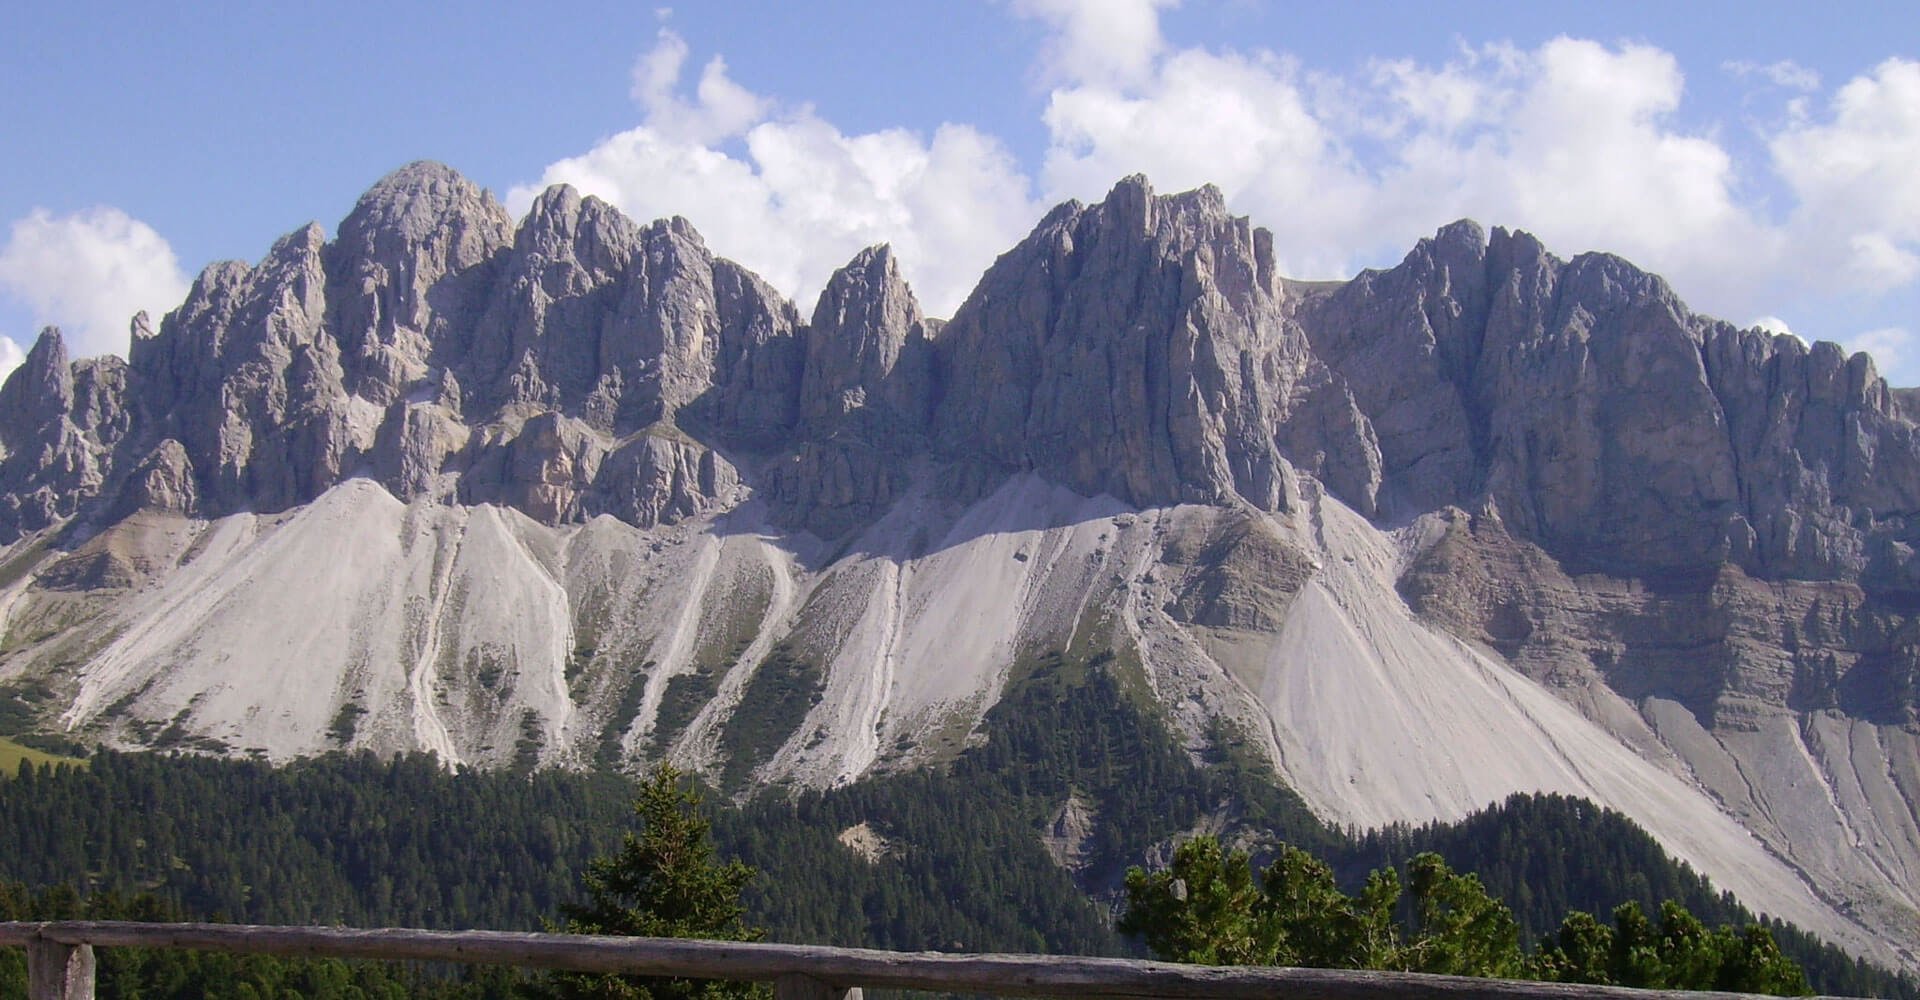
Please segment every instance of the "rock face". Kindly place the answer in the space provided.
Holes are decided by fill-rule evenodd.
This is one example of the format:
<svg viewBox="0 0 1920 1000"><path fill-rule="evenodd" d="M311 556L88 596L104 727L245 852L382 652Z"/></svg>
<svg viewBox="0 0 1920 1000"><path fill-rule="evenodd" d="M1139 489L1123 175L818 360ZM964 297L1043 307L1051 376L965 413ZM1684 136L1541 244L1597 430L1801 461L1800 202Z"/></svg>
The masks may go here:
<svg viewBox="0 0 1920 1000"><path fill-rule="evenodd" d="M1915 431L1864 353L1847 359L1837 346L1741 330L1689 313L1663 281L1609 255L1589 254L1562 263L1529 236L1496 229L1488 242L1467 222L1422 242L1400 266L1307 298L1295 314L1320 356L1342 376L1377 436L1384 516L1405 517L1449 505L1493 504L1507 529L1574 565L1627 574L1709 574L1725 563L1768 578L1874 579L1905 588L1920 501Z"/></svg>
<svg viewBox="0 0 1920 1000"><path fill-rule="evenodd" d="M134 415L128 412L128 371L125 363L112 357L70 363L60 331L50 328L43 332L25 359L0 389L0 539L17 539L21 533L45 528L99 499L133 427ZM136 334L145 321L144 314L135 321Z"/></svg>
<svg viewBox="0 0 1920 1000"><path fill-rule="evenodd" d="M983 485L1002 472L1034 471L1087 495L1106 494L1135 505L1230 501L1285 512L1295 472L1307 474L1362 514L1395 523L1447 506L1497 510L1506 530L1578 569L1699 576L1728 563L1755 577L1865 580L1878 588L1920 589L1920 433L1866 359L1693 316L1660 279L1605 254L1558 261L1528 235L1458 223L1421 242L1399 266L1334 286L1294 284L1275 274L1270 234L1228 214L1215 189L1158 197L1140 177L1123 180L1100 205L1063 204L992 268L950 324L924 318L888 247L865 250L831 279L809 321L750 272L713 256L684 219L637 225L603 202L556 186L516 226L490 196L445 167L421 163L382 179L358 202L331 243L316 225L284 237L258 265L212 265L157 329L137 318L130 361L69 362L56 334L42 339L0 398L5 417L0 529L14 537L95 508L118 514L149 504L207 515L295 507L352 475L371 475L396 496L507 504L551 525L607 514L643 526L723 506L744 462L789 523L833 537L870 522L903 493L905 469L920 458L971 465Z"/></svg>
<svg viewBox="0 0 1920 1000"><path fill-rule="evenodd" d="M516 224L490 195L443 166L421 163L376 183L329 239L312 224L280 239L261 262L210 265L159 325L134 317L130 358L73 360L50 329L0 389L0 686L31 679L42 725L125 746L188 732L206 748L288 757L346 744L499 764L528 746L554 765L668 756L717 767L732 712L763 661L820 681L819 698L758 773L820 785L953 752L990 707L1020 655L1096 642L1129 652L1196 747L1224 715L1261 734L1277 768L1325 815L1355 824L1449 818L1513 789L1560 789L1626 808L1689 861L1865 948L1920 966L1920 543L1920 396L1886 386L1868 358L1695 316L1659 278L1603 253L1561 261L1525 233L1453 223L1394 266L1338 283L1295 283L1275 273L1273 241L1207 188L1165 197L1129 177L1097 205L1062 204L995 264L949 323L924 316L889 247L866 249L832 277L809 317L744 268L713 255L686 219L639 223L564 186L548 190ZM1059 839L1100 821L1065 806ZM1355 730L1381 704L1399 729Z"/></svg>
<svg viewBox="0 0 1920 1000"><path fill-rule="evenodd" d="M1314 365L1304 334L1286 319L1269 234L1227 214L1221 194L1212 188L1156 199L1143 177L1123 180L1099 206L1069 203L1052 212L1022 244L996 262L936 342L937 438L946 448L1013 470L1040 470L1082 493L1110 495L1140 505L1219 501L1236 496L1265 509L1284 508L1287 461L1276 436ZM1337 439L1325 451L1345 457L1351 442Z"/></svg>
<svg viewBox="0 0 1920 1000"><path fill-rule="evenodd" d="M562 187L545 193L517 228L491 196L443 166L410 164L373 186L343 222L335 242L311 225L281 240L259 265L219 264L208 268L158 330L135 329L129 389L148 420L128 490L156 496L121 503L156 503L213 516L237 510L278 510L309 501L349 476L370 474L401 499L439 494L471 503L505 503L549 524L607 513L642 526L703 511L733 488L737 477L718 445L752 448L779 442L797 424L803 351L796 311L755 276L711 255L683 219L637 226L603 202ZM21 381L19 406L40 414L63 389L47 355ZM38 526L77 509L78 500L53 500L21 525ZM167 441L159 484L142 464Z"/></svg>

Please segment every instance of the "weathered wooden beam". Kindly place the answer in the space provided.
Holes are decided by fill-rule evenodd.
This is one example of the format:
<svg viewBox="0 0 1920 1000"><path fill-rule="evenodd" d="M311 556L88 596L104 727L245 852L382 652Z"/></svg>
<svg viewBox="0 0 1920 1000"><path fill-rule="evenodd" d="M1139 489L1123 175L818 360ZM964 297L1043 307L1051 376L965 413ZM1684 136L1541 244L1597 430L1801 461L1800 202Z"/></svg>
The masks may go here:
<svg viewBox="0 0 1920 1000"><path fill-rule="evenodd" d="M28 1000L95 1000L95 959L92 947L84 943L77 944L37 937L27 941Z"/></svg>
<svg viewBox="0 0 1920 1000"><path fill-rule="evenodd" d="M774 1000L862 1000L862 990L858 988L837 987L809 976L794 974L779 976L774 983Z"/></svg>
<svg viewBox="0 0 1920 1000"><path fill-rule="evenodd" d="M1042 955L917 953L760 943L498 932L105 922L0 923L0 945L25 944L37 938L76 945L173 948L285 956L476 963L576 971L675 977L779 982L783 977L803 977L834 990L855 986L1015 996L1165 998L1180 1000L1434 1000L1469 997L1551 1000L1587 998L1622 1000L1734 1000L1747 994L1664 991L1401 973L1313 969L1201 966L1121 959Z"/></svg>

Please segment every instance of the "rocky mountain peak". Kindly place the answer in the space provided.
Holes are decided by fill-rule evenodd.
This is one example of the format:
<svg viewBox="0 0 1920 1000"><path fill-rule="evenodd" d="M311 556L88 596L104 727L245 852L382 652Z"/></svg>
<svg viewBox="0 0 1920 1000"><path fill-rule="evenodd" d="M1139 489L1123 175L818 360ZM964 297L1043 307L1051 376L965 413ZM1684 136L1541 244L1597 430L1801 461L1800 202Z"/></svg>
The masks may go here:
<svg viewBox="0 0 1920 1000"><path fill-rule="evenodd" d="M48 326L43 329L21 364L7 377L4 387L0 387L0 412L5 412L8 427L13 428L35 425L56 415L63 414L72 406L74 389L73 376L64 339L58 327Z"/></svg>
<svg viewBox="0 0 1920 1000"><path fill-rule="evenodd" d="M382 257L443 241L453 244L451 259L458 268L472 265L506 242L514 227L511 218L491 195L448 166L428 161L417 161L395 170L370 187L339 226L339 241L344 251Z"/></svg>
<svg viewBox="0 0 1920 1000"><path fill-rule="evenodd" d="M991 267L949 324L925 318L892 247L868 247L833 274L808 317L748 269L715 255L685 218L639 223L565 185L543 192L517 227L487 193L441 165L419 162L380 180L329 241L314 224L281 238L257 264L215 263L159 323L133 318L131 361L74 359L51 329L0 388L0 541L8 561L6 676L50 678L92 737L141 745L177 728L210 745L287 756L345 745L504 763L525 743L551 764L681 753L711 764L745 676L786 652L819 660L821 698L758 775L833 782L900 762L925 732L969 733L1021 656L1048 647L1129 649L1197 747L1223 712L1275 737L1275 761L1335 804L1370 795L1350 775L1396 776L1398 805L1364 802L1347 816L1405 821L1392 809L1471 808L1510 789L1427 777L1498 772L1511 745L1541 747L1545 773L1618 775L1628 746L1679 755L1605 786L1662 819L1673 799L1642 779L1704 782L1696 816L1742 819L1819 884L1916 870L1910 788L1844 776L1914 774L1920 635L1920 396L1888 390L1866 356L1694 316L1661 278L1605 253L1558 259L1530 234L1458 221L1421 240L1397 265L1340 282L1288 282L1275 273L1273 241L1209 187L1166 196L1132 176L1095 204L1063 203ZM1460 724L1491 705L1518 714L1479 758L1458 757ZM1625 741L1599 757L1552 757L1609 740L1561 740L1576 708ZM1841 811L1863 834L1846 853L1806 818ZM1910 885L1874 925L1913 941ZM1425 720L1409 732L1316 727L1326 719Z"/></svg>
<svg viewBox="0 0 1920 1000"><path fill-rule="evenodd" d="M391 402L424 376L441 354L463 351L480 303L474 286L485 265L512 241L514 222L491 195L445 165L420 160L392 172L369 189L340 224L338 238L329 249L327 319L342 353L343 382L352 392L380 404ZM441 297L438 303L428 301L430 292ZM458 275L469 275L469 280L449 280Z"/></svg>
<svg viewBox="0 0 1920 1000"><path fill-rule="evenodd" d="M1011 468L1046 469L1085 494L1106 493L1132 503L1210 502L1236 497L1266 508L1284 506L1289 471L1275 433L1305 362L1305 342L1282 314L1282 289L1273 270L1271 236L1227 212L1217 188L1159 197L1141 176L1117 184L1106 200L1078 211L1058 211L993 266L938 339L937 351L946 383L936 429L947 446Z"/></svg>
<svg viewBox="0 0 1920 1000"><path fill-rule="evenodd" d="M829 279L829 289L837 285L843 287L859 284L882 286L898 280L899 270L896 256L889 243L880 243L861 250Z"/></svg>
<svg viewBox="0 0 1920 1000"><path fill-rule="evenodd" d="M675 217L655 221L638 228L636 239L639 259L634 262L650 287L657 287L696 273L712 272L718 262L695 227L684 217ZM583 227L589 238L608 239L594 233L599 212L611 212L606 224L609 229L619 227L612 219L625 220L612 207L589 197L586 208L596 221ZM625 231L621 230L617 239L625 239Z"/></svg>
<svg viewBox="0 0 1920 1000"><path fill-rule="evenodd" d="M863 250L831 277L816 304L808 334L802 389L803 417L818 428L829 429L844 415L868 405L880 404L896 419L920 412L927 387L921 378L914 384L892 382L893 373L911 337L925 337L921 307L902 276L890 246L882 244Z"/></svg>
<svg viewBox="0 0 1920 1000"><path fill-rule="evenodd" d="M1483 309L1488 267L1489 238L1486 230L1473 219L1461 219L1440 228L1433 236L1420 240L1401 266L1422 273L1443 282L1441 290L1457 298L1473 299L1476 315Z"/></svg>
<svg viewBox="0 0 1920 1000"><path fill-rule="evenodd" d="M1093 210L1116 230L1177 240L1182 233L1204 233L1230 220L1223 193L1214 185L1206 184L1189 191L1168 195L1156 195L1149 179L1144 174L1134 174L1120 180Z"/></svg>
<svg viewBox="0 0 1920 1000"><path fill-rule="evenodd" d="M318 225L291 232L257 264L211 265L158 328L135 320L131 378L102 369L89 376L85 407L58 339L42 340L3 398L92 435L89 454L111 465L100 429L146 413L130 463L157 453L171 481L198 478L195 508L207 513L299 503L368 462L400 496L467 482L458 495L513 501L503 478L567 453L572 500L541 500L541 517L575 517L596 510L702 510L697 494L614 502L605 468L631 479L693 468L723 450L786 456L771 493L827 519L799 518L831 534L881 510L915 455L1034 472L1139 506L1210 501L1286 510L1303 471L1364 515L1398 519L1449 506L1497 510L1515 533L1569 558L1591 552L1615 568L1709 565L1733 557L1750 571L1853 575L1870 567L1920 583L1898 530L1859 527L1920 510L1920 466L1899 404L1863 356L1749 335L1694 317L1660 278L1608 254L1550 255L1535 237L1466 220L1440 228L1395 267L1342 284L1283 282L1274 271L1271 235L1230 212L1212 188L1162 195L1143 176L1116 183L1104 200L1061 205L984 275L981 284L944 328L924 316L887 245L863 249L828 281L808 322L746 269L715 257L684 218L636 224L611 205L561 184L541 193L517 228L490 194L439 163L412 163L374 184L328 242ZM651 472L601 461L635 432L666 433ZM554 413L537 438L518 437L527 420ZM138 385L138 404L112 397L118 384Z"/></svg>
<svg viewBox="0 0 1920 1000"><path fill-rule="evenodd" d="M1221 232L1238 225L1252 231L1245 218L1236 219L1228 212L1222 191L1211 185L1169 195L1157 195L1146 176L1135 174L1119 181L1102 201L1069 214L1059 222L1071 219L1076 238L1122 244L1144 241L1175 257L1219 238Z"/></svg>
<svg viewBox="0 0 1920 1000"><path fill-rule="evenodd" d="M266 264L284 266L301 266L309 259L318 256L327 245L325 230L316 222L309 223L279 238L270 249L265 260Z"/></svg>
<svg viewBox="0 0 1920 1000"><path fill-rule="evenodd" d="M1096 211L1110 218L1114 227L1148 235L1154 228L1154 193L1150 182L1144 174L1133 174L1121 179L1096 207Z"/></svg>
<svg viewBox="0 0 1920 1000"><path fill-rule="evenodd" d="M703 251L707 249L703 238L691 221L682 216L677 215L652 221L645 228L649 235L662 234L699 248Z"/></svg>
<svg viewBox="0 0 1920 1000"><path fill-rule="evenodd" d="M1477 221L1469 218L1462 218L1439 228L1433 237L1422 239L1418 245L1448 248L1475 257L1483 257L1488 238L1486 231Z"/></svg>
<svg viewBox="0 0 1920 1000"><path fill-rule="evenodd" d="M0 545L10 544L20 533L46 527L74 513L98 496L110 475L113 452L129 433L132 419L126 408L127 364L112 356L70 362L66 346L58 328L46 327L24 360L0 386Z"/></svg>
<svg viewBox="0 0 1920 1000"><path fill-rule="evenodd" d="M518 253L537 253L550 260L563 259L575 261L604 278L619 274L642 240L642 229L615 207L593 195L582 197L572 186L563 184L548 188L535 200L514 241Z"/></svg>

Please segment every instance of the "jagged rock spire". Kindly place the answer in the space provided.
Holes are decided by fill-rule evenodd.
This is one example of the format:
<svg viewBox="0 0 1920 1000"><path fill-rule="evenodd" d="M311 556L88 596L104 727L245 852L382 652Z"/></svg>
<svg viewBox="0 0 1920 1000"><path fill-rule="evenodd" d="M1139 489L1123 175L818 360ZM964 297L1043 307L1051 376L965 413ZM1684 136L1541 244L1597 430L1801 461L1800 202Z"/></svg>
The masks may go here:
<svg viewBox="0 0 1920 1000"><path fill-rule="evenodd" d="M916 298L902 276L890 245L882 244L861 251L830 278L817 303L808 335L806 369L801 392L804 417L818 427L828 428L843 415L872 403L883 403L898 417L913 411L912 394L924 391L925 385L903 387L889 393L891 377L911 336L924 335L922 313Z"/></svg>

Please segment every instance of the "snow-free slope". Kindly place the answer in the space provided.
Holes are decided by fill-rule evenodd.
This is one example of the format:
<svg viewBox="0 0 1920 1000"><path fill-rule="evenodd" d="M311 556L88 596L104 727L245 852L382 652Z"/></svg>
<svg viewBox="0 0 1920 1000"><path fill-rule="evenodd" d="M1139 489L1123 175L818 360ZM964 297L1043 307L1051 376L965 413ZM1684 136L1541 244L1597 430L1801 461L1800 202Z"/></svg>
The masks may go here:
<svg viewBox="0 0 1920 1000"><path fill-rule="evenodd" d="M1726 810L1676 754L1646 755L1492 653L1417 618L1394 587L1405 563L1434 532L1426 523L1387 533L1310 486L1287 515L1198 505L1137 512L1109 498L1083 498L1031 475L1014 477L969 506L944 501L925 479L838 555L766 525L753 501L717 517L644 531L608 518L552 529L503 508L400 503L371 481L351 480L307 506L272 519L246 514L198 524L183 561L115 601L91 624L118 637L73 672L69 731L134 746L158 742L283 759L342 746L433 751L449 762L492 764L633 762L665 756L718 773L727 763L723 733L776 642L819 659L821 696L760 764L755 780L825 786L940 759L963 746L1022 657L1049 649L1114 647L1135 652L1170 715L1195 742L1219 714L1266 738L1280 775L1325 819L1360 826L1456 819L1519 790L1583 795L1635 818L1671 851L1756 908L1888 961L1913 917L1904 843L1876 852L1833 851L1816 827L1769 827L1766 843ZM1875 839L1898 837L1898 818L1876 819L1891 795L1872 772L1831 790L1832 809ZM1250 606L1218 574L1254 556L1286 564L1290 590L1260 591ZM1880 736L1814 729L1826 758ZM701 704L670 709L670 687L710 673ZM54 596L29 585L9 606L17 611ZM1832 895L1834 877L1845 877L1851 907Z"/></svg>
<svg viewBox="0 0 1920 1000"><path fill-rule="evenodd" d="M128 359L73 359L50 328L0 387L0 689L30 726L92 742L286 758L340 747L432 751L453 763L500 767L632 765L665 758L710 771L730 789L840 782L957 753L1026 656L1112 652L1199 754L1222 717L1268 739L1273 762L1328 819L1365 824L1455 816L1517 790L1574 791L1626 811L1750 902L1868 950L1920 941L1920 426L1865 356L1699 317L1658 277L1605 253L1560 260L1528 234L1459 221L1418 244L1398 266L1327 284L1285 281L1271 234L1230 213L1217 189L1158 196L1143 176L1124 179L1098 204L1061 204L993 265L950 322L923 317L890 250L865 250L834 275L809 317L744 268L713 255L684 218L641 224L562 185L540 195L520 221L450 168L418 162L375 183L336 230L300 226L254 263L213 264L160 323L136 316Z"/></svg>
<svg viewBox="0 0 1920 1000"><path fill-rule="evenodd" d="M1294 597L1279 630L1193 629L1196 644L1259 703L1286 782L1332 822L1370 828L1396 822L1453 821L1517 791L1556 792L1590 799L1625 813L1653 834L1677 858L1690 864L1750 905L1856 947L1867 947L1872 934L1835 910L1842 899L1875 899L1876 918L1904 926L1916 917L1904 880L1859 863L1850 873L1860 894L1838 898L1821 879L1832 867L1802 870L1771 852L1670 759L1648 759L1545 688L1488 654L1415 618L1394 588L1409 540L1380 531L1333 499L1314 500L1310 515L1280 526L1318 557L1321 567ZM1422 525L1402 532L1417 537Z"/></svg>

